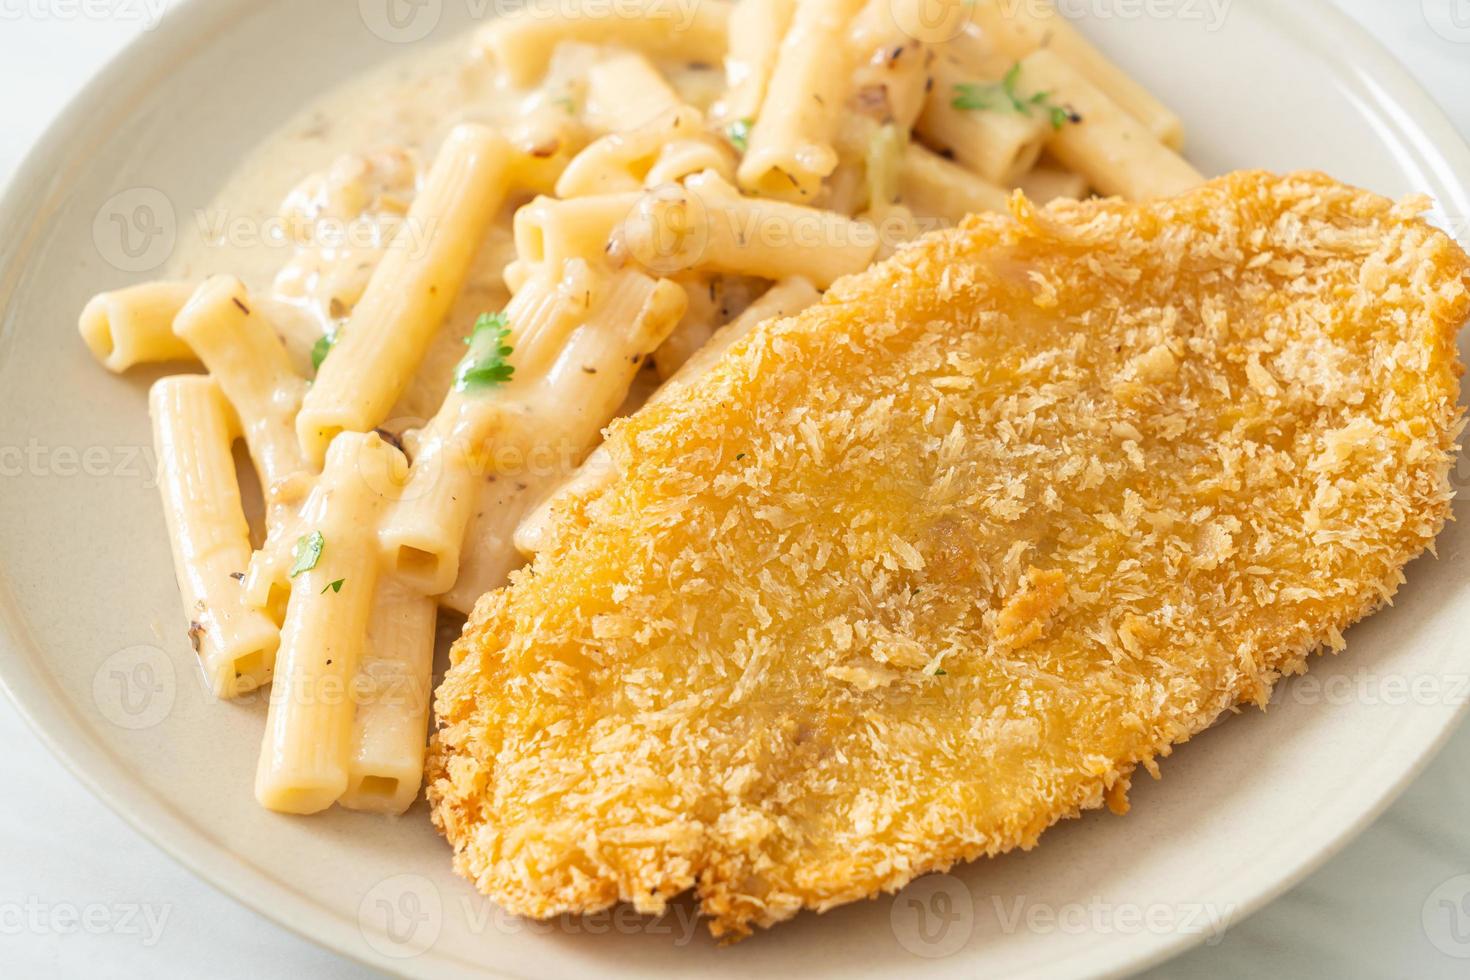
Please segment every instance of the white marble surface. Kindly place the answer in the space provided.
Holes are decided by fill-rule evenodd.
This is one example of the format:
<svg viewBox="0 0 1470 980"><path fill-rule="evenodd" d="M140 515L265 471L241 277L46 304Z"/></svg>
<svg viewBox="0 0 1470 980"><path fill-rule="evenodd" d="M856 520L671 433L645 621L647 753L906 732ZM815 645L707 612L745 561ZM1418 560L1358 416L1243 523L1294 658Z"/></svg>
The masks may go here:
<svg viewBox="0 0 1470 980"><path fill-rule="evenodd" d="M313 946L231 902L166 857L95 800L47 753L6 700L0 698L0 785L7 788L0 800L0 977L253 977L269 976L360 977L374 974ZM1151 978L1214 978L1259 975L1336 978L1464 978L1470 974L1470 879L1451 881L1470 872L1470 735L1468 726L1387 814L1310 879L1234 929L1216 946L1198 949L1148 974ZM0 0L0 182L6 178L44 126L101 63L175 0ZM1470 135L1470 0L1336 0L1400 58Z"/></svg>

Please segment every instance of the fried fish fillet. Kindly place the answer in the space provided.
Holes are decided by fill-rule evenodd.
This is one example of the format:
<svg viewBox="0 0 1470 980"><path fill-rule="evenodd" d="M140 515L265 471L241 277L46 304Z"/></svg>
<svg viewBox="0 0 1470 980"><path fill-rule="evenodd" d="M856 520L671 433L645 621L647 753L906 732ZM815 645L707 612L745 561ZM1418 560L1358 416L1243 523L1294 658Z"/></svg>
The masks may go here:
<svg viewBox="0 0 1470 980"><path fill-rule="evenodd" d="M1035 843L1047 826L1104 803L1124 811L1129 778L1242 702L1264 702L1278 677L1302 671L1313 650L1343 648L1343 630L1389 599L1450 514L1449 469L1461 423L1455 331L1470 313L1470 258L1417 216L1425 201L1397 204L1319 176L1239 173L1165 202L1014 203L1011 216L979 216L835 287L817 308L761 327L686 396L620 423L610 440L622 478L561 514L553 545L509 586L482 598L439 693L429 797L461 871L504 908L536 918L629 902L647 912L692 887L716 936L739 937L794 915L897 889L923 873Z"/></svg>

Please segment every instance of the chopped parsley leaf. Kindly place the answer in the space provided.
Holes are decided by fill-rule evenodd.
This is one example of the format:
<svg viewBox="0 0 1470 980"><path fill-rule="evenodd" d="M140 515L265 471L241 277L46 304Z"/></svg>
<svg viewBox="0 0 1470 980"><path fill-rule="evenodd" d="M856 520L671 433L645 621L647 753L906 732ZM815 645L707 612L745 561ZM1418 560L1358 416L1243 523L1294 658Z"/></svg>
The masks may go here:
<svg viewBox="0 0 1470 980"><path fill-rule="evenodd" d="M294 578L303 573L314 569L319 561L324 549L324 537L320 531L314 531L299 538L294 547L293 554L294 562L290 570L289 577Z"/></svg>
<svg viewBox="0 0 1470 980"><path fill-rule="evenodd" d="M503 313L481 315L466 343L471 351L461 362L455 371L455 389L460 391L490 387L512 380L515 368L505 360L513 353L513 348L504 343L510 332L508 317Z"/></svg>
<svg viewBox="0 0 1470 980"><path fill-rule="evenodd" d="M345 582L345 579L339 579L328 584L321 590L321 594L325 594L329 590L335 594L340 593L341 589Z"/></svg>
<svg viewBox="0 0 1470 980"><path fill-rule="evenodd" d="M337 342L338 336L336 331L332 330L322 335L313 346L311 354L311 359L314 371L319 371L323 363Z"/></svg>
<svg viewBox="0 0 1470 980"><path fill-rule="evenodd" d="M1069 122L1081 122L1080 118L1071 108L1052 102L1050 92L1038 92L1028 97L1021 95L1018 89L1022 65L1017 61L999 83L958 84L954 86L953 108L964 110L1008 110L1030 117L1034 108L1045 112L1053 129L1060 130Z"/></svg>
<svg viewBox="0 0 1470 980"><path fill-rule="evenodd" d="M748 148L748 142L753 120L749 118L742 118L730 124L727 130L727 135L730 142L737 150L744 154Z"/></svg>

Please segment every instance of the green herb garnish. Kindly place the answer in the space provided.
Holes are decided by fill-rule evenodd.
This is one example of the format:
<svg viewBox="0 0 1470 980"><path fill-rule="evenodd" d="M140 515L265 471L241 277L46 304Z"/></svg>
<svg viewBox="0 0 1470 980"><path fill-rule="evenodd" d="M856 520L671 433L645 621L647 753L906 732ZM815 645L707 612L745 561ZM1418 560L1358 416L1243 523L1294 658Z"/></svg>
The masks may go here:
<svg viewBox="0 0 1470 980"><path fill-rule="evenodd" d="M727 135L730 142L737 150L743 153L747 151L750 132L754 121L749 118L743 118L730 124L727 129Z"/></svg>
<svg viewBox="0 0 1470 980"><path fill-rule="evenodd" d="M955 84L952 107L963 110L1008 110L1030 117L1034 108L1045 112L1054 130L1060 130L1067 122L1080 122L1080 117L1071 109L1053 102L1049 92L1040 92L1024 97L1018 90L1022 65L1017 61L999 83Z"/></svg>
<svg viewBox="0 0 1470 980"><path fill-rule="evenodd" d="M947 671L942 668L937 668L932 672L932 676L947 676Z"/></svg>
<svg viewBox="0 0 1470 980"><path fill-rule="evenodd" d="M294 561L288 577L293 579L299 575L315 568L321 557L324 547L324 537L320 531L314 531L299 538L294 547L293 553Z"/></svg>
<svg viewBox="0 0 1470 980"><path fill-rule="evenodd" d="M505 360L513 353L513 348L504 343L510 332L508 318L502 313L480 315L471 334L465 341L471 350L457 367L455 374L455 388L460 391L494 386L512 380L515 368Z"/></svg>
<svg viewBox="0 0 1470 980"><path fill-rule="evenodd" d="M330 583L322 589L320 594L324 594L330 590L335 594L340 593L341 589L345 582L345 579L339 579Z"/></svg>
<svg viewBox="0 0 1470 980"><path fill-rule="evenodd" d="M337 332L333 330L322 335L313 346L311 354L311 359L314 371L319 371L323 363L337 342Z"/></svg>

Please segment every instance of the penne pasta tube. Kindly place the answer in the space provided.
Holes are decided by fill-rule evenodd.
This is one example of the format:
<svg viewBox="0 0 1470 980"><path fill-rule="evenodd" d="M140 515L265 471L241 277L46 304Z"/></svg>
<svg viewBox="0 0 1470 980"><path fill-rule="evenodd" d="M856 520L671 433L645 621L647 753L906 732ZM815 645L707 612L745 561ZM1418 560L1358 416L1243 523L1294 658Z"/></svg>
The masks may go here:
<svg viewBox="0 0 1470 980"><path fill-rule="evenodd" d="M507 192L510 151L504 138L482 126L470 124L457 127L445 142L423 188L371 278L367 288L306 395L295 425L305 458L318 464L337 432L368 431L382 423L407 385L462 286L473 257Z"/></svg>
<svg viewBox="0 0 1470 980"><path fill-rule="evenodd" d="M1095 48L1052 4L1038 0L976 0L973 6L973 21L982 31L987 41L1012 61L1021 60L1042 49L1049 50L1070 65L1125 112L1135 119L1160 142L1174 150L1182 149L1184 139L1183 126L1178 116Z"/></svg>
<svg viewBox="0 0 1470 980"><path fill-rule="evenodd" d="M194 287L186 282L157 281L97 295L85 307L78 322L81 336L96 359L109 371L120 373L138 364L196 360L194 352L172 332L173 319L186 303Z"/></svg>
<svg viewBox="0 0 1470 980"><path fill-rule="evenodd" d="M511 383L491 394L503 402L503 426L487 450L494 479L480 481L481 493L472 503L467 533L449 544L459 553L457 578L440 600L450 608L467 612L482 594L500 585L522 562L512 539L523 516L551 489L568 476L599 441L601 430L613 419L645 357L667 336L685 309L685 292L671 281L651 279L631 269L616 273L597 309L570 337L545 375ZM446 518L441 508L423 515L429 522Z"/></svg>
<svg viewBox="0 0 1470 980"><path fill-rule="evenodd" d="M214 276L201 285L173 323L174 333L197 352L240 418L245 439L271 508L297 503L304 492L303 483L308 470L293 425L307 385L292 369L287 350L271 324L262 316L242 282L233 276Z"/></svg>
<svg viewBox="0 0 1470 980"><path fill-rule="evenodd" d="M772 279L793 275L808 278L823 290L839 277L865 269L879 249L878 232L873 226L835 212L783 202L743 196L715 174L707 173L689 178L684 185L664 185L645 194L621 231L630 254L647 268L661 275L688 270L713 271Z"/></svg>
<svg viewBox="0 0 1470 980"><path fill-rule="evenodd" d="M914 130L929 144L950 151L955 159L984 179L994 184L1009 186L1034 166L1046 144L1051 125L1044 112L1021 113L1003 105L985 108L966 108L965 92L993 88L994 80L968 74L959 64L947 57L935 58L931 69L933 82Z"/></svg>
<svg viewBox="0 0 1470 980"><path fill-rule="evenodd" d="M794 277L776 283L737 318L714 333L713 337L678 370L650 399L647 405L655 405L680 396L717 364L723 354L763 322L794 315L820 301L820 293L805 279ZM556 510L574 497L586 497L606 486L616 475L610 454L601 446L592 453L578 470L537 505L516 528L514 539L517 550L528 558L548 546Z"/></svg>
<svg viewBox="0 0 1470 980"><path fill-rule="evenodd" d="M527 489L560 479L583 459L621 403L644 358L662 342L684 311L685 295L677 285L625 269L600 289L594 306L582 322L570 326L563 318L525 318L516 302L507 311L505 344L512 349L512 379L485 390L458 384L420 438L418 454L402 499L392 508L380 535L397 576L425 594L440 595L456 584L466 531L479 501L476 486L489 481ZM504 515L506 545L525 504L516 513Z"/></svg>
<svg viewBox="0 0 1470 980"><path fill-rule="evenodd" d="M681 182L690 176L707 171L715 173L728 183L735 180L735 156L727 144L707 137L694 139L672 140L662 148L657 159L644 178L644 186L649 189L663 184Z"/></svg>
<svg viewBox="0 0 1470 980"><path fill-rule="evenodd" d="M683 108L683 104L663 75L646 57L635 52L621 52L594 63L588 70L587 102L582 115L593 129L609 133L628 132L648 125Z"/></svg>
<svg viewBox="0 0 1470 980"><path fill-rule="evenodd" d="M557 44L568 41L629 47L653 57L667 57L718 64L725 55L728 23L732 5L721 0L705 0L692 4L680 4L670 0L632 0L616 5L595 3L569 9L566 4L532 3L497 18L480 33L478 43L482 53L493 60L517 86L529 86L545 72Z"/></svg>
<svg viewBox="0 0 1470 980"><path fill-rule="evenodd" d="M1017 183L1017 188L1023 191L1030 200L1043 205L1059 198L1064 198L1080 200L1087 197L1090 191L1087 178L1060 165L1043 160L1036 168L1024 175Z"/></svg>
<svg viewBox="0 0 1470 980"><path fill-rule="evenodd" d="M730 13L728 29L728 53L725 58L728 93L712 108L712 117L723 123L753 122L760 109L781 48L782 39L791 21L796 0L740 0Z"/></svg>
<svg viewBox="0 0 1470 980"><path fill-rule="evenodd" d="M687 301L684 314L669 335L654 353L653 360L660 378L666 380L672 377L687 360L708 343L722 323L718 284L719 276L707 274L696 274L675 280L684 289Z"/></svg>
<svg viewBox="0 0 1470 980"><path fill-rule="evenodd" d="M749 132L747 150L737 171L739 186L750 193L786 201L811 201L817 198L824 179L835 170L839 159L833 144L838 118L849 90L847 32L858 5L857 0L803 0L797 3L757 116Z"/></svg>
<svg viewBox="0 0 1470 980"><path fill-rule="evenodd" d="M1065 105L1081 119L1064 125L1050 136L1047 148L1062 164L1082 175L1100 193L1134 200L1175 195L1201 184L1204 178L1178 154L1155 138L1149 130L1054 52L1042 49L1022 60L1021 78L1028 91L1047 91L1053 101Z"/></svg>
<svg viewBox="0 0 1470 980"><path fill-rule="evenodd" d="M437 607L434 601L388 576L379 581L368 624L365 650L354 688L355 709L349 754L347 788L337 802L349 809L400 815L414 803L422 783L428 730Z"/></svg>
<svg viewBox="0 0 1470 980"><path fill-rule="evenodd" d="M217 697L232 698L260 687L271 679L279 638L275 623L247 603L239 576L247 566L251 552L248 528L241 501L231 448L240 434L238 420L215 382L204 375L164 378L152 387L149 402L159 467L158 480L191 642L200 660L211 692Z"/></svg>
<svg viewBox="0 0 1470 980"><path fill-rule="evenodd" d="M990 183L969 170L916 144L909 144L904 150L899 173L899 201L922 218L937 218L950 223L956 223L967 214L987 211L1006 212L1009 192L1000 186Z"/></svg>
<svg viewBox="0 0 1470 980"><path fill-rule="evenodd" d="M564 200L539 197L517 211L513 219L514 235L518 264L529 268L544 267L555 273L563 263L574 259L602 256L608 249L614 230L625 221L642 198L641 192L632 192L581 197ZM515 283L511 287L518 292L521 284Z"/></svg>
<svg viewBox="0 0 1470 980"><path fill-rule="evenodd" d="M678 106L645 124L627 132L620 132L601 137L572 159L558 181L555 190L557 197L568 198L639 191L649 182L651 172L669 148L676 146L704 147L703 160L729 171L734 167L730 154L715 155L712 141L704 139L702 119L697 111L687 106ZM699 166L678 175L677 179L706 168Z"/></svg>
<svg viewBox="0 0 1470 980"><path fill-rule="evenodd" d="M923 31L910 31L899 24L923 20L923 12L917 8L928 6L928 0L869 0L855 18L849 43L853 65L851 105L857 112L880 125L892 124L905 133L912 128L922 110L929 83L932 51L919 37Z"/></svg>
<svg viewBox="0 0 1470 980"><path fill-rule="evenodd" d="M255 796L264 807L281 812L307 814L325 810L348 789L355 707L352 687L364 659L368 628L378 587L378 545L373 533L383 501L379 474L392 466L395 451L375 433L344 432L330 444L322 477L302 508L302 525L310 529L297 540L289 598L255 784Z"/></svg>

